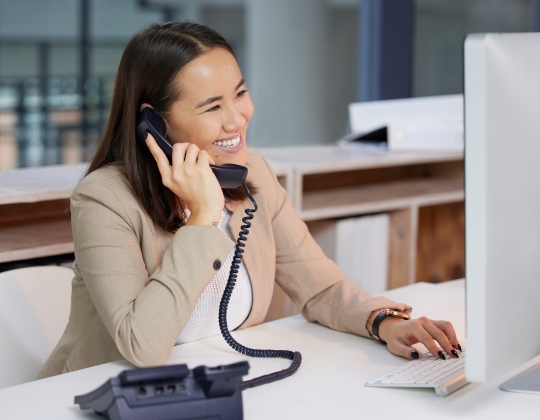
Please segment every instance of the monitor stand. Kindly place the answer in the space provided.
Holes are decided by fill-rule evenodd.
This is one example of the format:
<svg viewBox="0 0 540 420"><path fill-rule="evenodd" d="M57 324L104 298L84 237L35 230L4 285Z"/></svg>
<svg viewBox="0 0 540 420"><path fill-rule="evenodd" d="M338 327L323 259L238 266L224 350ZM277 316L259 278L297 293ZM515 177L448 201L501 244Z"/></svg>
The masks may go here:
<svg viewBox="0 0 540 420"><path fill-rule="evenodd" d="M540 363L533 366L504 382L499 386L500 389L505 391L536 394L540 394Z"/></svg>

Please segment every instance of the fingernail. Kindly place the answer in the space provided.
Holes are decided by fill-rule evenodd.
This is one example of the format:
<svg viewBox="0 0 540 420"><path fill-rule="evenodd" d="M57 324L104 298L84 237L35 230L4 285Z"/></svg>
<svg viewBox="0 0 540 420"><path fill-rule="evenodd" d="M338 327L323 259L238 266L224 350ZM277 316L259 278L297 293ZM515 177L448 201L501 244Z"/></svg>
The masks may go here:
<svg viewBox="0 0 540 420"><path fill-rule="evenodd" d="M458 348L461 353L462 351L462 349L460 344L458 344Z"/></svg>
<svg viewBox="0 0 540 420"><path fill-rule="evenodd" d="M455 352L457 351L453 349L451 352L451 353L454 357L459 358L459 356L457 352Z"/></svg>
<svg viewBox="0 0 540 420"><path fill-rule="evenodd" d="M446 360L446 359L443 353L441 352L443 351L439 351L438 354L440 358L440 359L445 360Z"/></svg>
<svg viewBox="0 0 540 420"><path fill-rule="evenodd" d="M411 358L413 359L417 359L419 358L419 354L416 350L412 350L411 353Z"/></svg>

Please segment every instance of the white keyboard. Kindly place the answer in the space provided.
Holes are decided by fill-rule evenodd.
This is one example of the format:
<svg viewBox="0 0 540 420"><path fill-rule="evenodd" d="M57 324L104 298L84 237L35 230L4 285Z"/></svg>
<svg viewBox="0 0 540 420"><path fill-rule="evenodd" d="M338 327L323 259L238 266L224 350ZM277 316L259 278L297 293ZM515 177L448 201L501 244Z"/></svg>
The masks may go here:
<svg viewBox="0 0 540 420"><path fill-rule="evenodd" d="M421 355L419 359L412 360L397 368L365 384L366 386L375 387L401 387L434 388L437 396L444 397L459 388L467 384L465 373L465 351L459 353L459 358L451 357L445 354L447 360L443 360L428 353Z"/></svg>

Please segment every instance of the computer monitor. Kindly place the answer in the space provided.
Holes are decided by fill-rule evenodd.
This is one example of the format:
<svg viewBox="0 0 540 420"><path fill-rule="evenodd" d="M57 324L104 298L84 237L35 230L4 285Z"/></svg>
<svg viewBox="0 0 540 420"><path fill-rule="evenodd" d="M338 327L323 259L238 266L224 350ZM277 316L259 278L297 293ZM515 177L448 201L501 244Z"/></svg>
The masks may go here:
<svg viewBox="0 0 540 420"><path fill-rule="evenodd" d="M540 33L468 35L465 42L465 170L467 321L467 350L466 373L469 380L482 382L496 379L540 353Z"/></svg>

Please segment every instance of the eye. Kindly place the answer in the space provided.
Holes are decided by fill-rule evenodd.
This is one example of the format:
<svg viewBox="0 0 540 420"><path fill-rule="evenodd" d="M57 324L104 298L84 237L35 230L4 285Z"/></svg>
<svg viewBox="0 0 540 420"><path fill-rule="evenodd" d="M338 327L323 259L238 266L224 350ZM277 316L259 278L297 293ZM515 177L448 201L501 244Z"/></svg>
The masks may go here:
<svg viewBox="0 0 540 420"><path fill-rule="evenodd" d="M247 89L244 89L237 93L236 97L239 98L243 96L244 96L245 93L247 93Z"/></svg>
<svg viewBox="0 0 540 420"><path fill-rule="evenodd" d="M211 112L219 110L221 108L220 105L215 105L215 106L205 111L207 112Z"/></svg>

